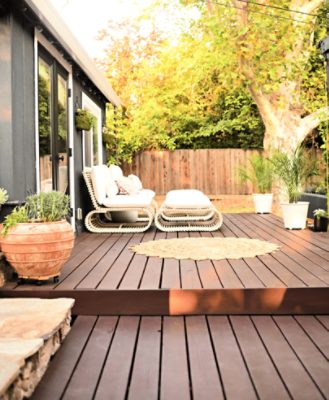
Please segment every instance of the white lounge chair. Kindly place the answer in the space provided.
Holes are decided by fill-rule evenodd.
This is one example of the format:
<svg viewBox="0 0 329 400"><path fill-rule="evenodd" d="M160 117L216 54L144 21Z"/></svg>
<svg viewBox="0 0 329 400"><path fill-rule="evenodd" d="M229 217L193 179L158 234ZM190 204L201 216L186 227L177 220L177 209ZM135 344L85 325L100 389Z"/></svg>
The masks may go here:
<svg viewBox="0 0 329 400"><path fill-rule="evenodd" d="M94 209L87 214L85 218L85 226L90 232L99 233L133 233L146 231L152 223L156 210L156 203L154 200L155 193L151 190L147 189L142 189L134 194L127 194L125 195L117 194L118 188L114 179L116 174L123 176L121 169L117 167L111 169L104 165L100 165L83 171L83 176L87 186L92 202Z"/></svg>
<svg viewBox="0 0 329 400"><path fill-rule="evenodd" d="M173 190L168 192L164 201L157 212L155 218L155 226L162 231L168 232L187 231L214 231L220 228L223 222L222 214L215 208L207 196L199 190L189 189L182 190Z"/></svg>

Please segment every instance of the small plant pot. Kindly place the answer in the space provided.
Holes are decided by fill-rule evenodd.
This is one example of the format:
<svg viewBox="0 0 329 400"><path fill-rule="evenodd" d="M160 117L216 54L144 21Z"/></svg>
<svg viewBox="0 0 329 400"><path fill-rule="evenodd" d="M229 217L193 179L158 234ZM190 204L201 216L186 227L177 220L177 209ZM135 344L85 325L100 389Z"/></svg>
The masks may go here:
<svg viewBox="0 0 329 400"><path fill-rule="evenodd" d="M309 204L309 202L298 202L296 203L281 203L281 207L283 215L284 225L286 229L305 229L306 225L307 215Z"/></svg>
<svg viewBox="0 0 329 400"><path fill-rule="evenodd" d="M328 230L328 217L315 217L314 220L314 225L313 230L316 232L327 232Z"/></svg>
<svg viewBox="0 0 329 400"><path fill-rule="evenodd" d="M253 198L255 210L256 213L262 214L266 214L271 213L272 209L273 194L271 193L267 193L265 194L253 194Z"/></svg>

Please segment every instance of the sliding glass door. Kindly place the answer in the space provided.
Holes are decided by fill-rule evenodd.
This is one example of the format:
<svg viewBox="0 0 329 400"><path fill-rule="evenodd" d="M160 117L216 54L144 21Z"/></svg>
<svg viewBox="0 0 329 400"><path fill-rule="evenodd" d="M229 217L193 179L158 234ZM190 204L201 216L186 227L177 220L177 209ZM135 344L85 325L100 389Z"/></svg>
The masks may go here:
<svg viewBox="0 0 329 400"><path fill-rule="evenodd" d="M68 148L68 73L58 61L48 53L39 45L38 68L38 114L39 136L39 176L40 190L45 191L58 190L69 194Z"/></svg>

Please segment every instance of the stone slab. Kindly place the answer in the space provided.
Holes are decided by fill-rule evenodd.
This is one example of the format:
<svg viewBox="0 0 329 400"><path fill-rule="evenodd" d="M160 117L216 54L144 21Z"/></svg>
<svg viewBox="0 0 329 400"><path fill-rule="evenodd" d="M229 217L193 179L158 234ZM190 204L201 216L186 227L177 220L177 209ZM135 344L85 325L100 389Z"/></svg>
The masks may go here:
<svg viewBox="0 0 329 400"><path fill-rule="evenodd" d="M65 298L55 299L36 299L38 298L20 299L0 299L0 338L17 338L28 339L41 338L45 340L54 334L59 328L63 321L71 314L71 310L74 304L74 299Z"/></svg>

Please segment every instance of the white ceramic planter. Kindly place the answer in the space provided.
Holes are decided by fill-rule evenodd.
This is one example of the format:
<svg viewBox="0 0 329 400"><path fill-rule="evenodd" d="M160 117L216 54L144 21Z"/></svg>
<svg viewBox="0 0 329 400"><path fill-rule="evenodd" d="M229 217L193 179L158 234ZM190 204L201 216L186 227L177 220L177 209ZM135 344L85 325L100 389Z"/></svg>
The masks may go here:
<svg viewBox="0 0 329 400"><path fill-rule="evenodd" d="M309 202L299 202L295 203L281 203L281 208L283 213L283 217L285 228L290 229L305 229L306 225L307 215L309 204Z"/></svg>
<svg viewBox="0 0 329 400"><path fill-rule="evenodd" d="M255 210L256 213L264 214L271 213L272 209L273 194L271 193L268 193L264 194L253 194L253 198Z"/></svg>

